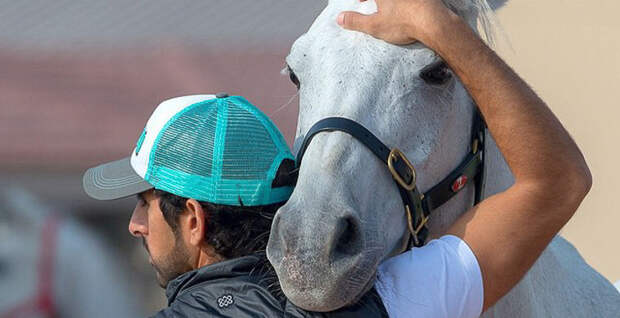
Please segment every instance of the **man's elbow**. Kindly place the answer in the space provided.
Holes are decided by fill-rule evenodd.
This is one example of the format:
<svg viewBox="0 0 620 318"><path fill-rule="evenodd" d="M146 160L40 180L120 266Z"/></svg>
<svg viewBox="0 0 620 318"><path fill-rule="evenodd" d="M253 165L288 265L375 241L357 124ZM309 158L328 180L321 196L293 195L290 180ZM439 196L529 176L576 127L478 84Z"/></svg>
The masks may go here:
<svg viewBox="0 0 620 318"><path fill-rule="evenodd" d="M592 187L593 183L593 178L590 170L585 161L581 168L574 172L573 181L575 191L581 196L581 201L588 194Z"/></svg>
<svg viewBox="0 0 620 318"><path fill-rule="evenodd" d="M572 184L572 188L576 195L581 198L580 201L582 201L591 189L593 182L593 178L591 172L587 163L585 159L580 152L577 160L572 161L572 165L569 169L569 173L570 183Z"/></svg>
<svg viewBox="0 0 620 318"><path fill-rule="evenodd" d="M556 192L564 198L565 202L574 204L576 209L585 198L591 189L593 182L593 178L590 170L585 161L578 162L574 162L563 169L563 171L558 179L547 181L554 184L548 186L556 188Z"/></svg>
<svg viewBox="0 0 620 318"><path fill-rule="evenodd" d="M592 174L584 160L575 160L571 161L565 160L556 160L553 165L545 167L546 169L521 180L530 193L542 201L547 202L554 202L554 204L561 204L566 207L566 211L575 211L586 197L592 186L593 182Z"/></svg>

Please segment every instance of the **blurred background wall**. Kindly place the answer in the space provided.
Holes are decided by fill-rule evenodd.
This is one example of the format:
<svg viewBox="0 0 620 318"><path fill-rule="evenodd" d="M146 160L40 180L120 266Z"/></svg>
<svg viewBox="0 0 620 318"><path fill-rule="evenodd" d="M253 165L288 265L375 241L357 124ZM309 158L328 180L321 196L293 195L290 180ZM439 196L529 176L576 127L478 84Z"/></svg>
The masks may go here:
<svg viewBox="0 0 620 318"><path fill-rule="evenodd" d="M150 113L159 102L170 97L188 94L225 92L244 95L272 117L291 143L294 135L298 109L294 86L280 73L288 50L295 38L302 34L325 5L324 1L277 1L273 0L147 1L45 1L0 1L0 185L20 186L32 192L56 211L76 218L83 226L99 235L118 255L118 263L128 270L138 300L145 315L165 305L163 293L157 286L140 242L129 237L126 227L135 200L99 202L87 198L81 189L81 173L89 166L127 156L133 147ZM567 127L583 150L594 173L595 183L590 195L563 233L580 251L589 263L612 281L620 280L620 258L617 230L620 219L617 212L620 174L617 163L620 132L616 128L620 95L618 84L620 77L620 21L612 14L620 9L620 4L610 0L573 1L551 0L512 0L497 16L510 43L499 38L498 51L545 99Z"/></svg>
<svg viewBox="0 0 620 318"><path fill-rule="evenodd" d="M574 217L561 233L575 246L592 266L613 282L620 280L620 250L619 246L620 204L616 200L620 199L620 128L618 121L620 114L620 21L617 14L620 10L620 2L611 0L569 1L557 0L512 0L497 14L512 47L498 40L498 50L508 62L537 92L545 100L567 128L584 153L594 177L594 184L590 193Z"/></svg>
<svg viewBox="0 0 620 318"><path fill-rule="evenodd" d="M297 110L296 89L281 72L285 65L284 59L292 42L307 29L325 4L319 1L248 1L168 1L160 0L124 1L120 0L88 1L0 1L0 187L19 186L33 193L55 211L75 218L117 252L116 263L126 269L135 293L130 296L139 302L144 316L165 306L164 292L156 285L155 277L140 241L128 235L127 224L136 199L129 199L111 202L99 202L86 197L81 188L81 175L86 168L100 163L125 157L131 152L152 110L164 99L187 94L226 92L243 95L270 115L291 142L295 131ZM0 284L0 295L11 287ZM28 289L26 281L19 289ZM75 255L75 261L80 263L80 255Z"/></svg>

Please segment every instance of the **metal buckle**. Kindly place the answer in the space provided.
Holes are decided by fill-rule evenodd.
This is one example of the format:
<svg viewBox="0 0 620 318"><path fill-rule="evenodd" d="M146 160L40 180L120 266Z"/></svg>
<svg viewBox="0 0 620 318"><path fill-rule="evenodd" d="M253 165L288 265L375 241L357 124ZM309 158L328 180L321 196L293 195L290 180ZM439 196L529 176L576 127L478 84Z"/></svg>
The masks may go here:
<svg viewBox="0 0 620 318"><path fill-rule="evenodd" d="M420 223L415 230L413 227L413 219L409 205L405 206L406 209L408 228L413 238L414 242L416 246L420 246L420 242L418 236L419 232L421 231L428 221L430 217L424 216L422 213L422 219Z"/></svg>
<svg viewBox="0 0 620 318"><path fill-rule="evenodd" d="M413 227L413 219L411 213L410 208L407 204L405 207L406 208L407 218L408 223L407 221L408 228L412 236L416 237L416 233ZM416 239L417 241L417 238Z"/></svg>
<svg viewBox="0 0 620 318"><path fill-rule="evenodd" d="M404 209L407 211L407 226L409 229L409 234L410 232L414 239L418 245L418 235L424 226L428 221L428 216L424 216L424 214L422 214L422 221L415 230L413 227L413 217L411 214L411 210L407 204Z"/></svg>
<svg viewBox="0 0 620 318"><path fill-rule="evenodd" d="M421 222L415 230L415 235L417 235L422 229L426 224L429 219L429 217L422 215L422 220Z"/></svg>
<svg viewBox="0 0 620 318"><path fill-rule="evenodd" d="M408 160L404 154L397 148L393 148L390 153L387 159L388 168L390 171L393 177L399 185L408 191L412 191L416 186L416 172L413 166ZM394 166L394 161L397 159L402 160L408 166L412 173L412 181L408 184L406 183L402 176L399 175Z"/></svg>

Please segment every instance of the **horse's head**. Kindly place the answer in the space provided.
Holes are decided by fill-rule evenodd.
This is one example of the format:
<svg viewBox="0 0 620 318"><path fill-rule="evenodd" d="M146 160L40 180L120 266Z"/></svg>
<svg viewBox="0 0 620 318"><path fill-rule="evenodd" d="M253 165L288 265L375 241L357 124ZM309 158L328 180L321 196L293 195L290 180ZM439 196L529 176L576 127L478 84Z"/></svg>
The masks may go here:
<svg viewBox="0 0 620 318"><path fill-rule="evenodd" d="M419 43L407 46L392 45L361 33L343 30L336 23L336 16L343 10L355 10L368 14L377 9L373 1L361 2L357 0L332 0L307 33L296 41L286 61L300 84L300 109L297 137L300 142L312 125L321 119L332 116L347 117L365 126L388 146L400 148L418 170L417 188L424 191L446 176L457 165L469 148L471 121L474 107L466 91L438 55ZM267 253L278 274L283 291L295 304L309 310L324 311L332 310L354 302L373 285L378 264L386 258L402 251L406 246L408 235L404 208L396 186L386 166L358 141L343 132L326 132L315 136L305 153L296 189L288 203L279 210L274 221ZM451 214L438 212L430 222L432 232L441 233L469 203L473 192L469 189L457 200L450 201L442 210L456 211ZM459 0L448 4L473 25L478 18L481 8L489 9L488 5Z"/></svg>

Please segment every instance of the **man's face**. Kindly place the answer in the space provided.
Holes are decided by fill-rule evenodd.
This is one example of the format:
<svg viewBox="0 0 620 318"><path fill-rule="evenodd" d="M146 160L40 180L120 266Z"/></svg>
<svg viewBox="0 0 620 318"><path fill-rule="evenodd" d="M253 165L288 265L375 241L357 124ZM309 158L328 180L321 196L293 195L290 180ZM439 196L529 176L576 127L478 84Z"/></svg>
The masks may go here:
<svg viewBox="0 0 620 318"><path fill-rule="evenodd" d="M162 288L166 287L169 281L186 272L193 269L189 264L189 252L180 234L182 230L180 228L175 232L166 221L160 208L159 203L159 199L154 195L152 189L138 195L138 201L132 215L129 225L129 230L132 235L143 239L143 244L149 254L149 261L155 270L159 284Z"/></svg>

